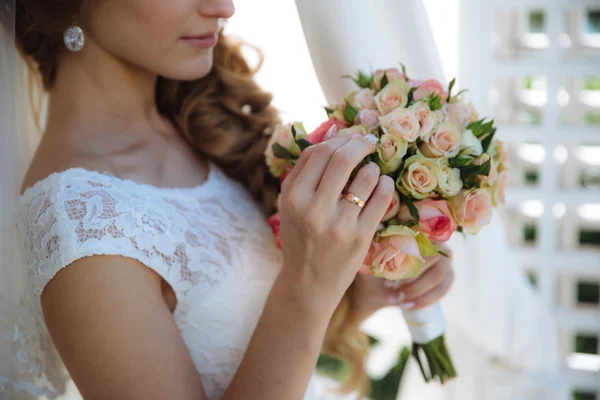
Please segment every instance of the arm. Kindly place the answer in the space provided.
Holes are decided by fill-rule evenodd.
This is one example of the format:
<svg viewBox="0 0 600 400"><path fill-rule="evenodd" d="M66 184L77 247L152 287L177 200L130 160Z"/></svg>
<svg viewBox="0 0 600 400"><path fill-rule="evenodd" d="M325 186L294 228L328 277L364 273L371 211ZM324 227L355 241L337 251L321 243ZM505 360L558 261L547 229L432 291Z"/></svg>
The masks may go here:
<svg viewBox="0 0 600 400"><path fill-rule="evenodd" d="M205 398L200 378L161 292L161 278L155 273L135 260L114 256L94 256L81 259L60 271L47 286L42 296L42 305L47 326L61 357L83 397L87 400L112 398L201 400ZM281 273L273 287L244 359L223 399L287 399L302 398L317 360L326 327L334 308L333 301L307 302L308 288L300 284L290 285L290 279Z"/></svg>

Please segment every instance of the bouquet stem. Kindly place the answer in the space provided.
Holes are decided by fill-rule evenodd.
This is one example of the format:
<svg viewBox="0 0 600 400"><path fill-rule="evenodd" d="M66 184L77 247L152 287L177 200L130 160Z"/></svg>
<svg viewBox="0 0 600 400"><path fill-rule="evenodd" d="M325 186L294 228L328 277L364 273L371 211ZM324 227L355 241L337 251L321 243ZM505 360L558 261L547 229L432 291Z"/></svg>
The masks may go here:
<svg viewBox="0 0 600 400"><path fill-rule="evenodd" d="M455 377L456 377L456 372L444 340L444 336L442 335L426 344L413 343L413 356L417 361L424 378L426 382L438 378L442 384L446 381ZM420 350L424 353L428 367L429 374L426 373L421 357Z"/></svg>

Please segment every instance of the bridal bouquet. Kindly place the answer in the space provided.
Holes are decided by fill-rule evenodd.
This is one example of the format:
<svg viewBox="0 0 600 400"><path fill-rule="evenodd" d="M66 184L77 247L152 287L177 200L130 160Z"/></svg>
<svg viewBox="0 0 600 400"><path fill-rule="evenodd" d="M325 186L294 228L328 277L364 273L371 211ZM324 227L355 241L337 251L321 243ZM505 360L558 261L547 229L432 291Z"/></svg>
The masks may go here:
<svg viewBox="0 0 600 400"><path fill-rule="evenodd" d="M494 139L495 131L494 122L479 117L473 105L463 101L462 91L453 95L454 79L445 87L436 80L409 79L404 66L401 71L395 68L376 71L373 75L362 72L352 78L359 88L337 104L325 107L329 119L309 135L300 122L278 127L273 133L265 154L270 172L282 182L293 167L301 152L306 148L337 136L354 135L373 136L377 142L377 151L366 157L353 173L351 180L364 164L373 161L379 165L381 173L391 176L396 182L394 197L373 239L361 271L389 280L399 280L417 277L426 256L445 255L438 247L455 233L475 234L490 221L494 207L504 203L504 193L507 176L506 153L502 142ZM426 380L437 378L442 382L457 376L444 341L445 322L440 305L436 304L425 309L403 312L413 338L413 353ZM279 215L277 211L268 219L279 247ZM425 371L422 352L426 358L429 374Z"/></svg>

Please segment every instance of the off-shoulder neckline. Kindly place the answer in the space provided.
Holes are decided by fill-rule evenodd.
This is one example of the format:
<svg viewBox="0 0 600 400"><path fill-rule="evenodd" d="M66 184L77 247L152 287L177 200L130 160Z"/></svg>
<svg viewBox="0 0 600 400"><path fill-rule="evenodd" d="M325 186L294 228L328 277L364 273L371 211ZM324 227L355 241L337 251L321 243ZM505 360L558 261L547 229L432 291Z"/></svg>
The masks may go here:
<svg viewBox="0 0 600 400"><path fill-rule="evenodd" d="M94 177L104 179L110 179L121 184L139 188L159 193L172 195L176 194L189 195L199 191L204 190L215 182L220 172L217 165L212 161L208 159L208 172L206 180L198 185L190 187L162 187L139 182L126 178L118 177L108 172L92 170L80 167L73 167L60 171L56 171L37 181L31 186L25 189L23 193L18 196L18 201L27 201L36 196L43 188L47 182L50 182L58 178L65 177L71 174L83 174Z"/></svg>

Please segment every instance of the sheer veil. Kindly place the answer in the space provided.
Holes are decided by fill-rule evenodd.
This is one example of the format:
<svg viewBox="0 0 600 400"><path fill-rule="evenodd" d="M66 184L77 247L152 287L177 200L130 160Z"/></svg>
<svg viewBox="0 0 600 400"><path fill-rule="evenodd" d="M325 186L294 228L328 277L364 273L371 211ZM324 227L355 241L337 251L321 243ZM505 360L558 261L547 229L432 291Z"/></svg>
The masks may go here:
<svg viewBox="0 0 600 400"><path fill-rule="evenodd" d="M0 122L1 129L0 143L0 234L0 399L29 399L43 397L49 399L55 398L64 392L67 380L64 368L53 347L49 336L32 312L33 298L29 290L27 269L20 257L18 237L15 221L20 181L35 148L37 138L35 129L31 129L31 121L26 82L26 68L17 55L14 43L15 0L1 0L0 7Z"/></svg>

